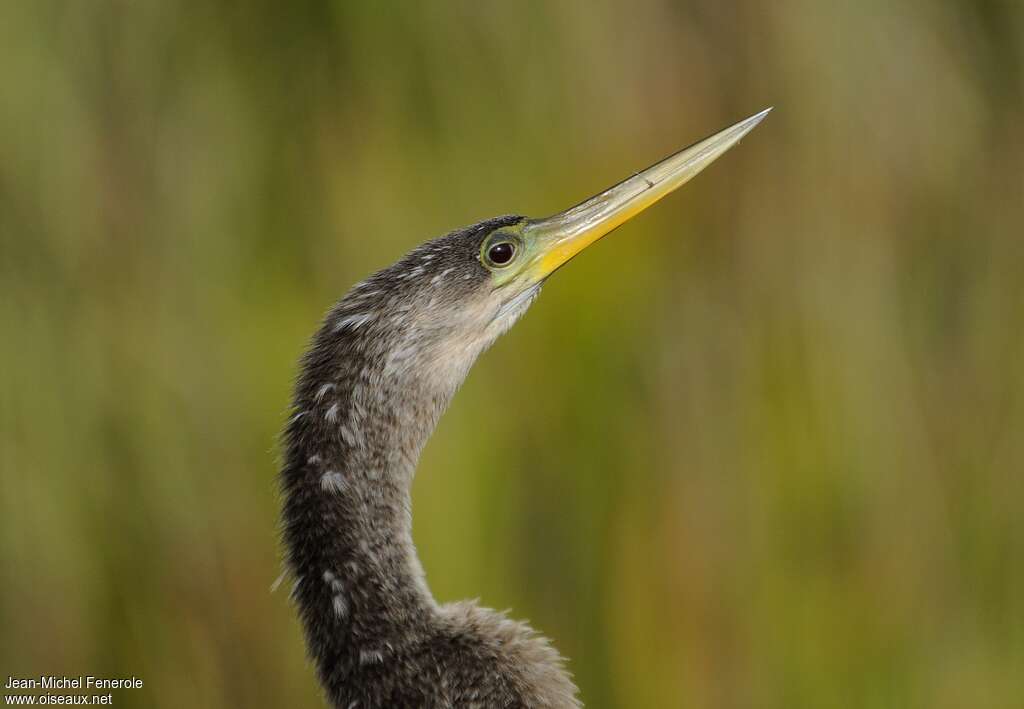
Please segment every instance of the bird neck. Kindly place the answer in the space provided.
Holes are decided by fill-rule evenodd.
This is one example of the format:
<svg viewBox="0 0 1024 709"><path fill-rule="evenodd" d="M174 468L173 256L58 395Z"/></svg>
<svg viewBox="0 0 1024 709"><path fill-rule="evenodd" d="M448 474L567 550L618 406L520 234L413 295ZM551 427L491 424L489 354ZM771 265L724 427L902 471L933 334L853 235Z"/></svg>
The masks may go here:
<svg viewBox="0 0 1024 709"><path fill-rule="evenodd" d="M388 657L420 641L431 631L438 612L413 545L410 488L420 452L454 392L420 380L388 378L370 364L354 365L352 360L322 367L308 360L296 394L296 412L286 434L286 461L281 475L284 492L284 537L290 567L296 579L293 593L305 627L309 647L327 686L369 664L386 662Z"/></svg>

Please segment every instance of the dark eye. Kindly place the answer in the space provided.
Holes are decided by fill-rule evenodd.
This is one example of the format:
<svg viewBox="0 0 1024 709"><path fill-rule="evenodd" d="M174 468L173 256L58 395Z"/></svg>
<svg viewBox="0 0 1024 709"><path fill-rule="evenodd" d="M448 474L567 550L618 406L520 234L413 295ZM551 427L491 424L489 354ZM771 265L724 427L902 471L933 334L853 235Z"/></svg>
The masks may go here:
<svg viewBox="0 0 1024 709"><path fill-rule="evenodd" d="M515 254L515 245L510 242L499 242L490 246L487 251L487 258L493 264L499 266L505 265L511 261Z"/></svg>

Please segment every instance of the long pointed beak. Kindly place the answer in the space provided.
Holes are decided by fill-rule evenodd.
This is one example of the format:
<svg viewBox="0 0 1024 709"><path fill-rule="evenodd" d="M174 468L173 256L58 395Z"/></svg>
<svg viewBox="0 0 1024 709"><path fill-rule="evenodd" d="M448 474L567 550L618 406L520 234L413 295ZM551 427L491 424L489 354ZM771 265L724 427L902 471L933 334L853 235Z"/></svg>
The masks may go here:
<svg viewBox="0 0 1024 709"><path fill-rule="evenodd" d="M540 243L537 259L531 269L533 278L539 280L549 275L584 249L684 184L727 151L765 118L771 107L672 155L595 196L563 212L544 219L529 220L524 227L524 234L533 233Z"/></svg>

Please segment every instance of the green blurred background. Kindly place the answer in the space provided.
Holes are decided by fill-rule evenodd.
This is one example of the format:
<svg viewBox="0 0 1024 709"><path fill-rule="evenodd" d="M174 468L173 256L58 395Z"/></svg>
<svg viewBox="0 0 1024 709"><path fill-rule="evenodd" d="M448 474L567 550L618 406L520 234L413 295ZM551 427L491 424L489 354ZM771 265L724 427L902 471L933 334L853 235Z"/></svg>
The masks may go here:
<svg viewBox="0 0 1024 709"><path fill-rule="evenodd" d="M527 317L479 362L424 455L415 486L415 534L433 591L443 601L472 597L531 621L563 651L590 707L1024 707L1024 5L1014 0L814 2L331 3L11 0L0 7L0 675L139 675L146 688L114 693L121 707L321 706L286 591L269 591L278 573L276 447L298 358L325 309L352 284L427 238L498 213L549 214L584 198L677 148L767 106L777 108L742 144L681 191L562 270Z"/></svg>

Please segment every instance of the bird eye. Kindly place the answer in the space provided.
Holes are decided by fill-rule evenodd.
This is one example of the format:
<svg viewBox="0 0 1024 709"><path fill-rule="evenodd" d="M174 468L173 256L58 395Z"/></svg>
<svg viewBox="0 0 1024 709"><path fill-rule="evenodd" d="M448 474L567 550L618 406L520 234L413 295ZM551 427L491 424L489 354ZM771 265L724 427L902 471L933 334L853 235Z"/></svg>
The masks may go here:
<svg viewBox="0 0 1024 709"><path fill-rule="evenodd" d="M515 246L512 242L502 241L493 244L489 246L486 252L487 261L492 265L497 266L503 266L509 263L513 259L516 250Z"/></svg>

